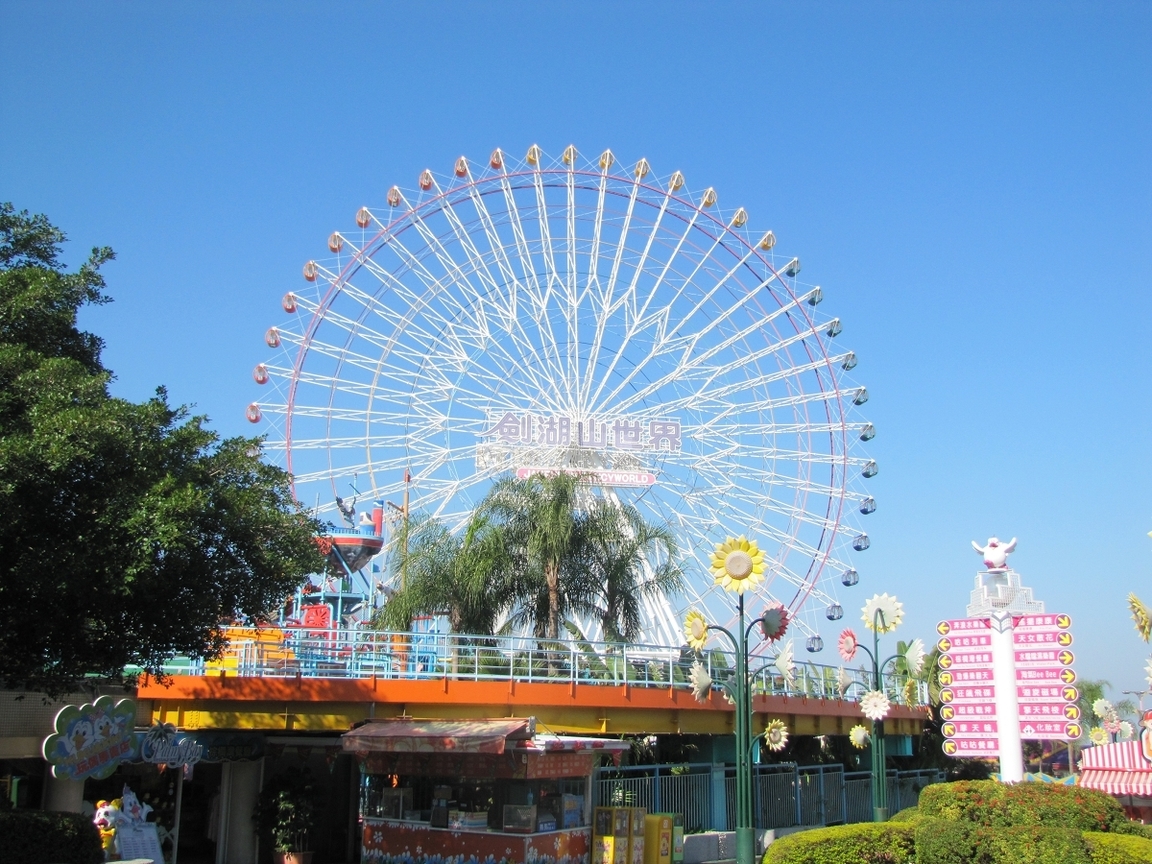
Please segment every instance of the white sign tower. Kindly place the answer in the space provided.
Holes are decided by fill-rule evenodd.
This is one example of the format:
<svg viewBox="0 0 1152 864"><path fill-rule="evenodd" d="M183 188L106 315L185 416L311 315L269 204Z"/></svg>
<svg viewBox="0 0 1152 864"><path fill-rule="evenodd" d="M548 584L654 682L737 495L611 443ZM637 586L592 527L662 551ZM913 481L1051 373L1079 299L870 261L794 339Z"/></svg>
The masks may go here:
<svg viewBox="0 0 1152 864"><path fill-rule="evenodd" d="M1016 538L1005 544L993 536L983 548L973 541L972 546L983 555L987 569L978 573L967 610L968 618L988 618L991 622L991 644L997 726L999 735L1001 778L1007 782L1020 782L1024 779L1021 730L1018 718L1020 714L1018 699L1013 631L1013 616L1044 613L1044 603L1033 599L1032 589L1021 585L1020 575L1007 566L1007 557L1016 547Z"/></svg>

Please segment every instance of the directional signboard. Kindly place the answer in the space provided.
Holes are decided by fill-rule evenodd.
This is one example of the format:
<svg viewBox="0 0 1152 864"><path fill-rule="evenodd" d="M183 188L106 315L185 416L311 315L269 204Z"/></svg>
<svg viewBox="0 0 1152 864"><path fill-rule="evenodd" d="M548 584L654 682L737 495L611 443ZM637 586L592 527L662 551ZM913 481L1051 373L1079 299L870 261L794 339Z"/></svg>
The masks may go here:
<svg viewBox="0 0 1152 864"><path fill-rule="evenodd" d="M991 621L985 617L942 621L937 625L940 673L942 730L945 737L944 752L949 755L994 757L998 755L998 733L993 666Z"/></svg>
<svg viewBox="0 0 1152 864"><path fill-rule="evenodd" d="M1075 684L1076 674L1072 667L1075 657L1072 649L1071 616L1061 613L1045 613L1014 617L1012 634L1016 667L1017 695L1022 739L1064 740L1080 737L1080 708L1075 704L1080 696Z"/></svg>
<svg viewBox="0 0 1152 864"><path fill-rule="evenodd" d="M1011 669L1007 679L1016 681L1015 719L1022 739L1064 740L1080 737L1081 721L1075 673L1071 616L1057 612L1012 616L1010 643L1001 642L1005 652L996 656L994 649L995 633L1000 631L1007 640L1006 627L996 632L990 618L951 619L937 624L942 708L945 753L956 756L998 756L1003 724L1012 719L1011 701L1007 701L1007 717L998 716L998 705L994 656L1002 657Z"/></svg>

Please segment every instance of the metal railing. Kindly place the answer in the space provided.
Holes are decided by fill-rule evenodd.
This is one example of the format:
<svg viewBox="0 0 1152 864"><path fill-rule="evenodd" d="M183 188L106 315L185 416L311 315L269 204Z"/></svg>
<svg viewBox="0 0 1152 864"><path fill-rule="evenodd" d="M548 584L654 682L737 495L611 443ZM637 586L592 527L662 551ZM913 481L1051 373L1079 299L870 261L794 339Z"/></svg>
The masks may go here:
<svg viewBox="0 0 1152 864"><path fill-rule="evenodd" d="M597 642L579 639L550 640L524 636L485 636L444 633L338 629L320 630L291 627L229 628L229 648L221 659L208 662L176 658L166 670L174 674L220 674L253 677L440 679L542 682L691 689L690 674L696 658L685 647ZM798 663L793 677L786 678L770 665L759 669L751 676L752 694L800 696L837 699L873 688L870 673L814 663ZM734 653L713 648L700 658L716 687L734 672ZM883 689L901 702L906 678L886 675ZM918 681L914 700L921 704L928 698L925 685Z"/></svg>
<svg viewBox="0 0 1152 864"><path fill-rule="evenodd" d="M686 832L735 829L735 769L730 766L715 766L708 763L689 763L681 765L648 765L598 769L593 779L593 806L643 806L651 812L681 813ZM798 765L791 763L754 765L753 769L754 821L757 828L811 827L873 821L870 774L866 772L846 772L841 764ZM944 780L944 773L936 770L888 771L890 813L916 805L921 788ZM722 818L717 822L717 802Z"/></svg>

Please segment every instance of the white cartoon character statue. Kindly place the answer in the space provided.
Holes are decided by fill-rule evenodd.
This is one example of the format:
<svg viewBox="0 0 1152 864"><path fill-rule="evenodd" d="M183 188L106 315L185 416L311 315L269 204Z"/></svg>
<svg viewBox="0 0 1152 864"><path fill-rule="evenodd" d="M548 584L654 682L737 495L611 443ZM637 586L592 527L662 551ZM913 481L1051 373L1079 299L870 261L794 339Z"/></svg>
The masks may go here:
<svg viewBox="0 0 1152 864"><path fill-rule="evenodd" d="M125 784L123 792L120 809L126 819L131 823L143 823L147 821L147 816L153 809L150 805L140 802L134 792Z"/></svg>
<svg viewBox="0 0 1152 864"><path fill-rule="evenodd" d="M1002 570L1007 568L1007 556L1015 550L1018 541L1014 537L1010 542L1004 543L995 537L990 537L986 546L980 547L975 541L971 541L973 548L983 556L986 568L990 570Z"/></svg>

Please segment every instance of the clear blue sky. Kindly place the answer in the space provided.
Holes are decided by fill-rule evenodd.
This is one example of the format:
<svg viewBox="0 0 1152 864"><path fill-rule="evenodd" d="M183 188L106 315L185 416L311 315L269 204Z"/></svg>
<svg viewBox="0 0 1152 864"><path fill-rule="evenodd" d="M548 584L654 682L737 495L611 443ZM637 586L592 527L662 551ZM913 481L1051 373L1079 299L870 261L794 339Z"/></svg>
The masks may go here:
<svg viewBox="0 0 1152 864"><path fill-rule="evenodd" d="M410 186L425 166L447 173L456 155L482 158L497 145L520 155L534 141L554 155L571 142L587 153L611 147L624 162L646 156L661 174L679 167L693 188L715 186L727 206L745 205L753 227L773 229L845 324L841 340L861 357L853 376L870 388L869 415L880 432L869 448L882 469L869 487L879 502L859 590L840 597L850 611L874 590L896 592L910 612L904 634L930 637L937 618L962 616L979 560L968 541L1020 537L1014 564L1051 610L1072 613L1081 676L1108 678L1118 690L1141 688L1145 652L1128 619L1123 598L1134 589L1152 603L1152 519L1147 327L1152 307L1152 5L1145 3L456 3L65 3L0 1L0 198L49 216L70 234L73 262L95 243L114 246L120 259L106 269L115 304L86 314L83 323L105 337L117 395L139 400L164 383L175 401L195 404L224 434L250 434L242 409L257 395L249 370L267 355L261 333L281 318L278 301L334 228L347 228L360 204L380 202L392 182Z"/></svg>

